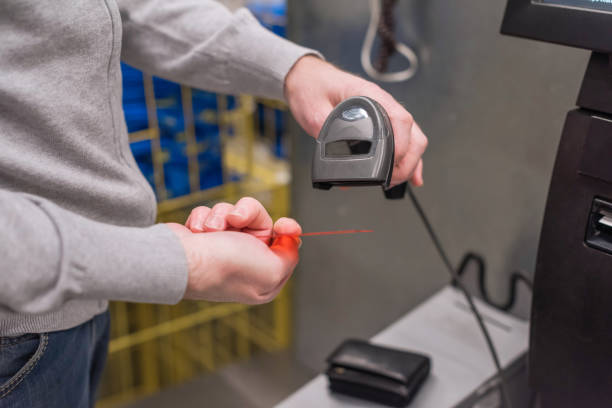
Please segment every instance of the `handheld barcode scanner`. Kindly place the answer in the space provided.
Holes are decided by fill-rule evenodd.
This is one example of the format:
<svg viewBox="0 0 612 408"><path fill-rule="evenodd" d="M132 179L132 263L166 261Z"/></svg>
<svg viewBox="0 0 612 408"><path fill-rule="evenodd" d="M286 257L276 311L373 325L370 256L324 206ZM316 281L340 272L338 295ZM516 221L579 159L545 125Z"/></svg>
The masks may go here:
<svg viewBox="0 0 612 408"><path fill-rule="evenodd" d="M405 182L389 190L394 161L394 135L390 121L384 109L374 100L363 96L350 98L342 102L330 113L323 126L317 141L312 166L312 177L313 187L327 190L334 186L358 186L381 185L386 197L392 199L403 198L407 192L433 243L445 264L453 282L462 292L483 333L495 364L501 386L504 407L511 408L509 403L498 355L485 324L472 299L471 295L462 283L416 196ZM346 368L334 357L344 352L342 347L328 360L331 364L327 372L330 382L330 390L380 402L394 401L391 406L405 406L412 397L393 395L398 387L383 385L379 380L371 380L380 375L369 369L383 365L388 369L383 357L384 352L370 353L357 352L358 356L354 357L365 369L355 371L355 366ZM418 375L420 379L410 395L414 395L428 374L429 368L425 372L417 373L418 365L412 364L413 371L409 374L404 373L399 377L408 378ZM405 393L408 389L403 382L399 388L406 389L400 393ZM368 384L369 391L364 394L364 384ZM429 367L429 358L420 356L426 360ZM335 371L339 365L342 372Z"/></svg>
<svg viewBox="0 0 612 408"><path fill-rule="evenodd" d="M362 186L381 185L387 198L393 199L405 197L406 183L401 184L389 190L394 161L394 134L388 115L382 106L372 99L362 96L346 99L334 108L326 120L318 137L312 165L312 182L314 188L329 190L333 186Z"/></svg>

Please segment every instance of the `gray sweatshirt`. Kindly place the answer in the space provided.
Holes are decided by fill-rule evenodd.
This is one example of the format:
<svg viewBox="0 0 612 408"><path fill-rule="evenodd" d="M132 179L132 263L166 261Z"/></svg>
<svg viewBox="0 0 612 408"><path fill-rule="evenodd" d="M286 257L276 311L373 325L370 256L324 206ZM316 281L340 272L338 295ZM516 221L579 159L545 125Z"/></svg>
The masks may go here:
<svg viewBox="0 0 612 408"><path fill-rule="evenodd" d="M178 240L165 225L155 225L156 207L154 194L139 170L130 151L121 105L120 58L143 71L197 87L224 93L249 93L282 100L284 77L299 57L314 52L281 39L261 27L250 13L243 9L233 13L211 0L1 0L0 5L0 209L0 336L60 330L81 324L107 308L107 300L165 303L179 302L185 290L187 278L186 258Z"/></svg>

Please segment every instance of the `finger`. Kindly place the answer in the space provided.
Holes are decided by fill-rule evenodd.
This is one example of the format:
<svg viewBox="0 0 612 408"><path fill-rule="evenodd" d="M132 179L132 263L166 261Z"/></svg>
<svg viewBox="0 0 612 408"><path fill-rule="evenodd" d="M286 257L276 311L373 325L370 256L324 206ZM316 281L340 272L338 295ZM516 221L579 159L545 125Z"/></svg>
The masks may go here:
<svg viewBox="0 0 612 408"><path fill-rule="evenodd" d="M274 224L274 228L273 228L275 236L284 235L297 236L302 233L302 229L298 222L293 219L285 217L281 217Z"/></svg>
<svg viewBox="0 0 612 408"><path fill-rule="evenodd" d="M269 236L271 235L273 225L273 221L265 208L259 201L251 197L244 197L238 201L226 218L229 224L233 227L237 228L254 235Z"/></svg>
<svg viewBox="0 0 612 408"><path fill-rule="evenodd" d="M409 180L416 171L420 158L410 154L407 154L402 161L398 165L394 167L391 182L391 186L397 185Z"/></svg>
<svg viewBox="0 0 612 408"><path fill-rule="evenodd" d="M206 218L210 212L210 208L204 206L200 206L193 209L190 214L184 226L189 229L193 232L204 232L204 222Z"/></svg>
<svg viewBox="0 0 612 408"><path fill-rule="evenodd" d="M409 144L412 132L412 128L415 123L413 116L390 94L377 86L373 90L372 97L380 103L387 113L391 122L394 135L395 160L398 164L408 151Z"/></svg>
<svg viewBox="0 0 612 408"><path fill-rule="evenodd" d="M428 143L426 137L417 125L414 125L408 150L400 162L394 168L392 178L392 185L398 184L407 180L413 175L426 148Z"/></svg>
<svg viewBox="0 0 612 408"><path fill-rule="evenodd" d="M204 222L204 231L209 232L219 231L223 231L227 229L227 224L226 219L227 215L232 211L233 207L230 203L217 203L211 210L207 216Z"/></svg>
<svg viewBox="0 0 612 408"><path fill-rule="evenodd" d="M299 238L286 235L281 235L274 238L270 248L281 260L283 263L283 267L289 270L293 270L297 264L299 257Z"/></svg>
<svg viewBox="0 0 612 408"><path fill-rule="evenodd" d="M274 225L273 230L275 236L280 236L285 235L297 238L298 242L298 248L302 247L302 240L298 237L302 232L302 228L296 220L286 217L282 217L276 221Z"/></svg>
<svg viewBox="0 0 612 408"><path fill-rule="evenodd" d="M408 180L413 174L420 159L420 155L416 158L413 144L421 145L426 138L411 114L390 94L382 89L378 88L376 98L386 110L392 125L394 136L394 167L391 185L396 185ZM407 160L406 156L410 156Z"/></svg>
<svg viewBox="0 0 612 408"><path fill-rule="evenodd" d="M423 160L421 159L417 165L416 169L413 174L411 178L411 183L416 187L420 187L424 184L422 172L423 172Z"/></svg>
<svg viewBox="0 0 612 408"><path fill-rule="evenodd" d="M274 238L270 249L276 256L277 264L270 268L264 287L265 289L257 294L257 299L258 303L266 303L272 300L280 291L291 276L299 260L298 247L298 239L288 235L284 235Z"/></svg>

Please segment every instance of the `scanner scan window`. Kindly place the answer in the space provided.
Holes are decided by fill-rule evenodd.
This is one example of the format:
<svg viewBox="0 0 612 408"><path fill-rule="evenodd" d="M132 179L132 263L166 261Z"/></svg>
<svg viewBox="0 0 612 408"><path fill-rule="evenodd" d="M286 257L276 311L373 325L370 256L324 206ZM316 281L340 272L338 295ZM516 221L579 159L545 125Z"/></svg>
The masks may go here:
<svg viewBox="0 0 612 408"><path fill-rule="evenodd" d="M589 10L608 12L612 12L612 0L532 0L536 3L557 6L577 8Z"/></svg>
<svg viewBox="0 0 612 408"><path fill-rule="evenodd" d="M362 140L340 140L325 144L325 157L342 157L358 155L365 155L369 153L371 148L372 143L370 141Z"/></svg>

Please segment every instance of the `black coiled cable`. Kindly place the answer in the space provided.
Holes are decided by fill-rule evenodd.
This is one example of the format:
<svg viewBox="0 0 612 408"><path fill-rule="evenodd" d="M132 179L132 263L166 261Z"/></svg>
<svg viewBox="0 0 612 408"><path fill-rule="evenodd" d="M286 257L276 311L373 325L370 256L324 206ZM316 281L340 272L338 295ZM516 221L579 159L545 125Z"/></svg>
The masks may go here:
<svg viewBox="0 0 612 408"><path fill-rule="evenodd" d="M493 300L489 294L486 284L486 264L483 256L473 252L468 252L464 255L457 272L457 276L463 276L466 272L470 264L475 264L477 268L478 289L479 289L482 299L488 304L496 308L506 312L510 311L515 306L517 289L519 282L521 282L532 291L533 285L530 279L526 277L524 273L520 271L514 271L510 277L509 296L505 302L499 303Z"/></svg>

